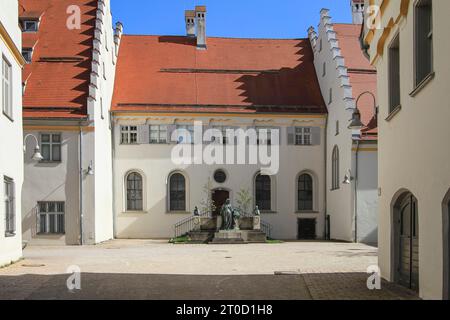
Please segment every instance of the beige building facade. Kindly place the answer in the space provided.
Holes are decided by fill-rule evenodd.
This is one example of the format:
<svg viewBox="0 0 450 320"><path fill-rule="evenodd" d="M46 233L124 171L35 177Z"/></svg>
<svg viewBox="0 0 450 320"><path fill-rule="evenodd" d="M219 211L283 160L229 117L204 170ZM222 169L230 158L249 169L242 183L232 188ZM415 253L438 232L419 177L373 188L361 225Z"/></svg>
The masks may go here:
<svg viewBox="0 0 450 320"><path fill-rule="evenodd" d="M425 0L379 1L365 1L368 12L363 40L372 65L376 66L378 75L378 94L380 107L379 122L379 262L383 277L417 290L422 298L429 299L449 298L449 250L450 152L448 141L450 130L448 123L450 116L448 84L450 80L450 67L448 61L450 46L448 39L448 13L450 9L450 2Z"/></svg>

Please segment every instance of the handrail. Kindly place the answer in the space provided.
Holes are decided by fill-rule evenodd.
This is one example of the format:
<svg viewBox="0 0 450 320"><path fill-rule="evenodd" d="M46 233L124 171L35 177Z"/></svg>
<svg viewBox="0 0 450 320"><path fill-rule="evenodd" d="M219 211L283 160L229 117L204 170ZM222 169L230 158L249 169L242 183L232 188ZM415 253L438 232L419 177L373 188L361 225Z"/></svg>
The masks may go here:
<svg viewBox="0 0 450 320"><path fill-rule="evenodd" d="M267 238L271 238L272 227L271 224L268 223L262 220L261 221L261 230L265 233Z"/></svg>

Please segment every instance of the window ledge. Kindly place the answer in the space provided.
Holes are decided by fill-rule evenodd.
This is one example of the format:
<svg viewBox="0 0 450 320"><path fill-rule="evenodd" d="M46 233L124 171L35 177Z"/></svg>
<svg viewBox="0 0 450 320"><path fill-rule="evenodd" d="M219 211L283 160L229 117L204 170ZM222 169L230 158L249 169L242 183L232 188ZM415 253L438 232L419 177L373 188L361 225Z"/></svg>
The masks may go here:
<svg viewBox="0 0 450 320"><path fill-rule="evenodd" d="M191 212L185 211L169 211L165 213L168 214L180 214L178 215L185 214L192 214Z"/></svg>
<svg viewBox="0 0 450 320"><path fill-rule="evenodd" d="M146 214L149 212L145 211L125 211L121 213L124 215L139 214Z"/></svg>
<svg viewBox="0 0 450 320"><path fill-rule="evenodd" d="M320 212L312 210L300 210L296 211L296 214L319 214Z"/></svg>
<svg viewBox="0 0 450 320"><path fill-rule="evenodd" d="M433 80L435 76L435 72L432 72L424 78L414 89L409 95L412 97L415 97L423 88L427 86L427 84Z"/></svg>
<svg viewBox="0 0 450 320"><path fill-rule="evenodd" d="M16 235L16 233L15 232L11 233L12 232L6 232L5 235L6 239L7 238L15 237Z"/></svg>
<svg viewBox="0 0 450 320"><path fill-rule="evenodd" d="M390 121L401 111L402 107L403 106L399 105L393 109L385 120L386 121Z"/></svg>
<svg viewBox="0 0 450 320"><path fill-rule="evenodd" d="M335 191L340 190L340 186L339 188L334 188L330 189L331 192Z"/></svg>
<svg viewBox="0 0 450 320"><path fill-rule="evenodd" d="M53 161L47 160L46 160L39 161L39 164L60 164L63 162L61 161Z"/></svg>
<svg viewBox="0 0 450 320"><path fill-rule="evenodd" d="M14 119L4 111L2 112L4 116L12 122L14 122Z"/></svg>
<svg viewBox="0 0 450 320"><path fill-rule="evenodd" d="M261 214L275 214L279 213L277 211L267 210L261 210L261 212L260 210Z"/></svg>

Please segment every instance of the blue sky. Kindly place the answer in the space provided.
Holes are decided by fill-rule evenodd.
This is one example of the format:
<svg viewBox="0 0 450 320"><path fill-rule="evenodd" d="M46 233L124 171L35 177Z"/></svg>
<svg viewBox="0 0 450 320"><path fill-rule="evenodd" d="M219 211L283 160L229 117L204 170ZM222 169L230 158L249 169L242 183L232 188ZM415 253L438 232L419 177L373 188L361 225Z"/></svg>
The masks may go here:
<svg viewBox="0 0 450 320"><path fill-rule="evenodd" d="M306 37L306 30L311 25L316 27L319 21L320 8L329 8L334 22L346 23L351 22L350 0L205 0L111 0L114 20L123 22L126 34L179 35L185 35L184 10L193 8L197 5L206 5L208 10L207 23L207 35L212 36L229 37L274 38L293 38Z"/></svg>

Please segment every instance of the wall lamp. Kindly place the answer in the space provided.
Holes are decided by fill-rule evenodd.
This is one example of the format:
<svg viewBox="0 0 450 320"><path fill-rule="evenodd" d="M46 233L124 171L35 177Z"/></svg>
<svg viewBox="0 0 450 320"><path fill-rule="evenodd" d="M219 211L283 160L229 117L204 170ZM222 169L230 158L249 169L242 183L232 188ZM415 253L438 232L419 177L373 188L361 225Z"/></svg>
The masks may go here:
<svg viewBox="0 0 450 320"><path fill-rule="evenodd" d="M360 130L365 127L361 120L361 116L358 105L359 102L362 97L363 96L367 94L371 96L373 99L375 117L376 117L378 112L378 108L376 104L376 99L375 95L371 92L369 91L365 91L359 95L356 102L354 111L353 113L351 122L348 128L352 130Z"/></svg>
<svg viewBox="0 0 450 320"><path fill-rule="evenodd" d="M26 151L26 142L27 138L31 137L34 139L36 144L33 155L32 155L31 159L38 162L43 160L44 159L40 151L40 147L38 141L38 139L32 134L27 134L24 138L24 142L23 146L24 150L24 154Z"/></svg>
<svg viewBox="0 0 450 320"><path fill-rule="evenodd" d="M351 170L348 170L348 174L345 175L344 179L343 184L349 185L354 179L354 177L352 175Z"/></svg>

